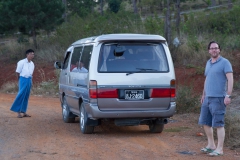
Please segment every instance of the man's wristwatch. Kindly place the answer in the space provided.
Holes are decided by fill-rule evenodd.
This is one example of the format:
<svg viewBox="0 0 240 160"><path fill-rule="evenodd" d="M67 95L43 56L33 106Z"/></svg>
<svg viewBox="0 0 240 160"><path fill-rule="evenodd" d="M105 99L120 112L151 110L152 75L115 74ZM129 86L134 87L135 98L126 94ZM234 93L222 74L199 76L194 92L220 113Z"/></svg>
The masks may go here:
<svg viewBox="0 0 240 160"><path fill-rule="evenodd" d="M226 95L226 97L231 98L231 95Z"/></svg>

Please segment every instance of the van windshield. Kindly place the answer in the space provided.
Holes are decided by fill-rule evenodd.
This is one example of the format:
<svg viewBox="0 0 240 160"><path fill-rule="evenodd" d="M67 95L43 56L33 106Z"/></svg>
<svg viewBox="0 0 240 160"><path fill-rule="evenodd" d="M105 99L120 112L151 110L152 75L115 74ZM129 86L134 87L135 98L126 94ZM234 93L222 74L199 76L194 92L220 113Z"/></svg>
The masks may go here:
<svg viewBox="0 0 240 160"><path fill-rule="evenodd" d="M129 43L125 43L121 42L123 43L105 43L102 45L99 57L98 68L98 72L122 73L130 73L128 74L137 73L145 73L165 72L169 72L169 69L167 60L165 52L163 47L161 43L132 43L134 42Z"/></svg>

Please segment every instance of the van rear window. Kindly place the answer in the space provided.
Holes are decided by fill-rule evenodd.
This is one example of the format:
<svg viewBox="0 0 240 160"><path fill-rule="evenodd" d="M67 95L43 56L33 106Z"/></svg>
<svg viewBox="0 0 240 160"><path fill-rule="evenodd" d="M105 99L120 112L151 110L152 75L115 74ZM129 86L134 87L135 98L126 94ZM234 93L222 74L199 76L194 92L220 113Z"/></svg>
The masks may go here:
<svg viewBox="0 0 240 160"><path fill-rule="evenodd" d="M98 72L124 73L129 72L139 72L137 71L153 73L154 72L169 72L169 68L168 63L164 49L161 43L106 43L102 45L99 58L98 68Z"/></svg>

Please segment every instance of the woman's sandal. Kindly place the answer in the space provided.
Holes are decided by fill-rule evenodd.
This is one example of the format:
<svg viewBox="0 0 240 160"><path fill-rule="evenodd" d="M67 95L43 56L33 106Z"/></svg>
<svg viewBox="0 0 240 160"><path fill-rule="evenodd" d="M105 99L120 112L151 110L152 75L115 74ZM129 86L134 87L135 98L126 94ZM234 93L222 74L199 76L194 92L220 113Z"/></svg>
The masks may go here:
<svg viewBox="0 0 240 160"><path fill-rule="evenodd" d="M32 117L30 115L26 114L24 114L23 117Z"/></svg>
<svg viewBox="0 0 240 160"><path fill-rule="evenodd" d="M18 118L22 118L23 116L19 114L17 117Z"/></svg>
<svg viewBox="0 0 240 160"><path fill-rule="evenodd" d="M213 149L211 149L209 148L205 147L201 149L201 152L206 153L211 153L215 150Z"/></svg>
<svg viewBox="0 0 240 160"><path fill-rule="evenodd" d="M212 152L207 155L214 157L223 156L223 153L219 153L215 151Z"/></svg>

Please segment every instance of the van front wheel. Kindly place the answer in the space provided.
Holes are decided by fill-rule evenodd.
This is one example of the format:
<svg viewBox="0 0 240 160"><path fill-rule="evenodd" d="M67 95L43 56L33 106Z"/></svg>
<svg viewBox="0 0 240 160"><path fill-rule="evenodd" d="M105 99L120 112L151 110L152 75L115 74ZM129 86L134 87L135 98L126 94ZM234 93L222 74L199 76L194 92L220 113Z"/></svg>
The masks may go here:
<svg viewBox="0 0 240 160"><path fill-rule="evenodd" d="M84 105L82 102L80 109L80 121L79 119L80 125L80 129L83 134L89 134L93 133L94 129L94 126L89 126L87 125L87 121L88 119L87 114L84 107Z"/></svg>
<svg viewBox="0 0 240 160"><path fill-rule="evenodd" d="M161 133L162 132L164 128L164 124L160 124L152 123L150 124L149 125L149 129L151 133Z"/></svg>

